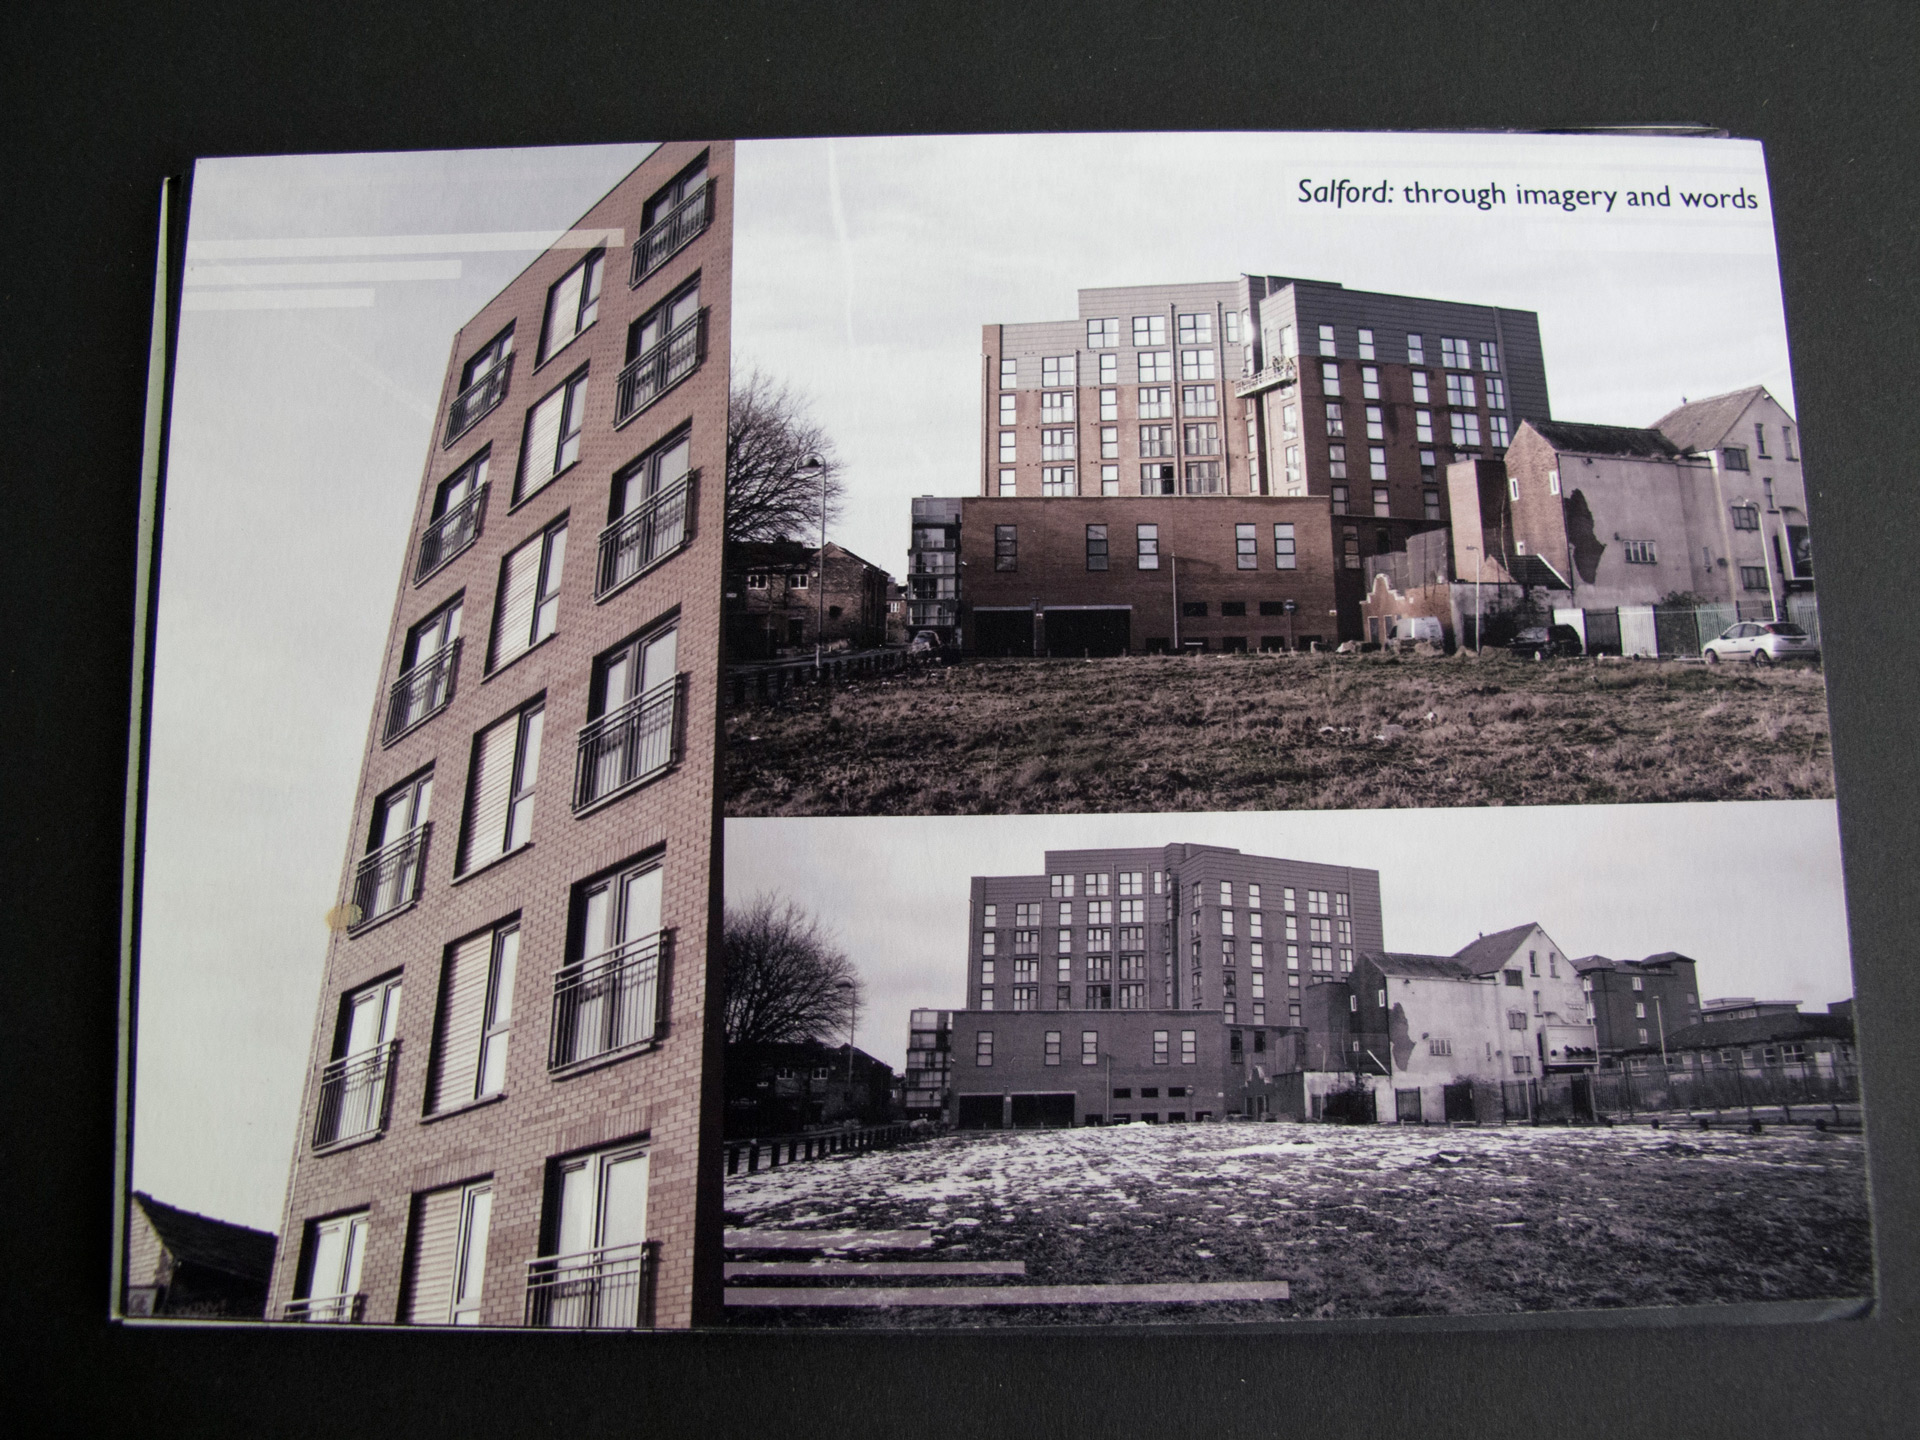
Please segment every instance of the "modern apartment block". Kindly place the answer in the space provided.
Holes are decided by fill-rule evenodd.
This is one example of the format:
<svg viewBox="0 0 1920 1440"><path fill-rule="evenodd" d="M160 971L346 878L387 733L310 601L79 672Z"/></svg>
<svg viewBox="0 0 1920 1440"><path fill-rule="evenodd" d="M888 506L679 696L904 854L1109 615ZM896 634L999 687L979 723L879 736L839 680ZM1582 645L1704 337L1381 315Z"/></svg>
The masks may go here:
<svg viewBox="0 0 1920 1440"><path fill-rule="evenodd" d="M407 547L357 794L336 929L329 942L268 1315L291 1320L594 1327L687 1326L718 1310L718 1214L719 1066L707 1022L719 981L707 958L717 916L715 790L734 152L719 142L662 145L456 335Z"/></svg>
<svg viewBox="0 0 1920 1440"><path fill-rule="evenodd" d="M952 1120L962 1128L1199 1120L1264 1110L1274 1074L1301 1068L1288 1030L1299 1025L1302 984L1350 974L1359 951L1382 948L1379 879L1376 871L1249 855L1228 847L1176 844L1155 848L1046 852L1044 874L971 880L967 1006L951 1014Z"/></svg>
<svg viewBox="0 0 1920 1440"><path fill-rule="evenodd" d="M902 1086L903 1109L908 1120L939 1120L944 1115L950 1095L952 1062L952 1011L914 1009L910 1014L909 1040Z"/></svg>
<svg viewBox="0 0 1920 1440"><path fill-rule="evenodd" d="M1361 638L1364 557L1405 549L1408 536L1449 522L1445 467L1458 458L1501 455L1520 421L1550 416L1537 316L1530 312L1348 290L1335 283L1246 274L1231 282L1081 290L1077 319L984 327L980 497L959 502L965 577L952 587L969 643L990 653L1026 653L1015 611L1025 604L1036 653L1140 651L1171 643L1170 627L1151 612L1179 603L1210 608L1181 618L1219 620L1219 605L1275 604L1296 618L1290 642ZM1085 553L1031 561L1025 580L1003 583L1002 533L1041 500L1112 501L1082 522ZM1195 590L1184 598L1113 595L1095 553L1130 553L1147 553L1185 558ZM1241 648L1278 640L1279 626L1182 626L1182 648ZM1248 590L1240 569L1293 569L1299 594ZM1049 638L1042 611L1106 612L1066 622L1064 642ZM998 618L986 622L984 644L968 622L982 605ZM1216 584L1208 566L1234 571ZM973 557L996 556L984 575Z"/></svg>

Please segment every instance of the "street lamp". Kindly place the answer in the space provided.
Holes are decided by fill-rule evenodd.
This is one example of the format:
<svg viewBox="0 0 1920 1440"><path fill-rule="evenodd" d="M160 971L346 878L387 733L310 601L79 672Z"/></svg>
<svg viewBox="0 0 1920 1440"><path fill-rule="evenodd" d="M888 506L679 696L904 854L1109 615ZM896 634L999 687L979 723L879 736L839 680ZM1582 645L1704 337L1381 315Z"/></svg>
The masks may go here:
<svg viewBox="0 0 1920 1440"><path fill-rule="evenodd" d="M820 510L820 542L818 572L815 578L818 595L818 616L816 626L815 667L817 684L822 670L822 648L824 625L825 554L827 514L827 496L824 481L825 463L820 455L809 453L795 470L795 478L819 486Z"/></svg>
<svg viewBox="0 0 1920 1440"><path fill-rule="evenodd" d="M852 1079L853 1047L856 1019L856 991L852 981L843 979L835 983L835 988L841 992L846 1004L848 1020L848 1064L847 1077L850 1085Z"/></svg>

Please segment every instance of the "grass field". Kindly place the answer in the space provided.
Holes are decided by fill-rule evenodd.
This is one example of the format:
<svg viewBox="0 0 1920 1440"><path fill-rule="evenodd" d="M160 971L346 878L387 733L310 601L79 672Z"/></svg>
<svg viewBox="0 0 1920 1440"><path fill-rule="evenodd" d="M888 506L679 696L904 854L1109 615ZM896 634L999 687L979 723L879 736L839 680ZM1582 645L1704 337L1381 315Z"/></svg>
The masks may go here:
<svg viewBox="0 0 1920 1440"><path fill-rule="evenodd" d="M1179 1322L1463 1314L1842 1298L1871 1294L1872 1272L1861 1139L1800 1128L1748 1132L1625 1128L1428 1129L1284 1124L1153 1126L980 1133L728 1179L726 1202L733 1225L802 1230L933 1228L934 1242L914 1259L1024 1261L1027 1283L1075 1284L1287 1279L1293 1295L1283 1302L1059 1307L730 1310L733 1325L868 1326Z"/></svg>
<svg viewBox="0 0 1920 1440"><path fill-rule="evenodd" d="M1257 655L974 662L910 671L727 714L727 813L734 816L1129 812L1825 798L1834 795L1824 682L1819 669L1612 659L1528 662L1506 656Z"/></svg>

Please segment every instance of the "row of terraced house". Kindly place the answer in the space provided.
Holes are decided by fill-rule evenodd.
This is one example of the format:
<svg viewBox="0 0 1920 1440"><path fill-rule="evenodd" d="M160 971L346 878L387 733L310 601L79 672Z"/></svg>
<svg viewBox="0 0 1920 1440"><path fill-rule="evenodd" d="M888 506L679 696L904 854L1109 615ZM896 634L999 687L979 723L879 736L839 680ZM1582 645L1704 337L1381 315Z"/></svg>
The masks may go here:
<svg viewBox="0 0 1920 1440"><path fill-rule="evenodd" d="M1790 598L1811 595L1814 572L1794 419L1760 386L1682 405L1643 429L1555 421L1539 324L1534 312L1352 290L1332 282L1246 274L1231 282L1080 290L1076 319L984 327L978 494L915 499L908 562L908 627L980 655L1276 650L1421 633L1413 620L1435 618L1448 641L1460 638L1477 606L1531 603L1540 609L1613 610L1681 597L1728 606L1741 618L1786 618Z"/></svg>

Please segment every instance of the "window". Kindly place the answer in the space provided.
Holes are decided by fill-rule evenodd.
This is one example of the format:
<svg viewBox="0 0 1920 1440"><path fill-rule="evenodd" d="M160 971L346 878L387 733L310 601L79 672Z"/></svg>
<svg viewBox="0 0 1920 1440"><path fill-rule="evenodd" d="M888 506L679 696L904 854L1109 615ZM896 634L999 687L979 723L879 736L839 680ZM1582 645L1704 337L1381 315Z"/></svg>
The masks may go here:
<svg viewBox="0 0 1920 1440"><path fill-rule="evenodd" d="M1343 437L1345 433L1342 406L1337 402L1327 402L1325 407L1326 415L1326 427L1329 437Z"/></svg>
<svg viewBox="0 0 1920 1440"><path fill-rule="evenodd" d="M1172 413L1171 388L1143 388L1138 391L1139 415L1141 419L1163 419L1170 418Z"/></svg>
<svg viewBox="0 0 1920 1440"><path fill-rule="evenodd" d="M1447 373L1446 382L1447 402L1450 406L1473 407L1476 403L1474 380L1472 375Z"/></svg>
<svg viewBox="0 0 1920 1440"><path fill-rule="evenodd" d="M1182 1030L1181 1035L1181 1062L1184 1066L1197 1063L1197 1032L1192 1030Z"/></svg>
<svg viewBox="0 0 1920 1440"><path fill-rule="evenodd" d="M1152 1063L1156 1065L1165 1065L1169 1063L1169 1050L1170 1032L1163 1030L1155 1030L1152 1035Z"/></svg>
<svg viewBox="0 0 1920 1440"><path fill-rule="evenodd" d="M609 524L600 534L595 582L595 597L603 597L679 551L688 539L691 440L685 428L615 475L612 485Z"/></svg>
<svg viewBox="0 0 1920 1440"><path fill-rule="evenodd" d="M1289 404L1282 408L1282 430L1289 434L1298 432L1298 406Z"/></svg>
<svg viewBox="0 0 1920 1440"><path fill-rule="evenodd" d="M571 270L550 288L538 359L543 363L593 323L596 317L605 257L604 251L596 251Z"/></svg>
<svg viewBox="0 0 1920 1440"><path fill-rule="evenodd" d="M1062 497L1071 496L1077 493L1076 477L1074 468L1070 466L1048 466L1042 468L1042 497Z"/></svg>
<svg viewBox="0 0 1920 1440"><path fill-rule="evenodd" d="M1470 345L1468 341L1463 339L1443 337L1441 341L1442 365L1449 368L1467 369L1471 368Z"/></svg>
<svg viewBox="0 0 1920 1440"><path fill-rule="evenodd" d="M1002 496L1014 496L1017 492L1016 473L1014 469L1003 468L998 473L998 493Z"/></svg>
<svg viewBox="0 0 1920 1440"><path fill-rule="evenodd" d="M1732 526L1737 530L1758 531L1760 522L1758 506L1750 502L1738 502L1731 507Z"/></svg>
<svg viewBox="0 0 1920 1440"><path fill-rule="evenodd" d="M1285 478L1291 495L1299 493L1302 482L1301 453L1299 446L1287 446L1284 455Z"/></svg>
<svg viewBox="0 0 1920 1440"><path fill-rule="evenodd" d="M1425 488L1423 492L1423 518L1430 521L1437 521L1443 518L1441 508L1439 492L1437 488Z"/></svg>
<svg viewBox="0 0 1920 1440"><path fill-rule="evenodd" d="M464 827L456 868L463 875L526 844L530 840L534 793L543 728L544 705L538 702L500 720L474 738Z"/></svg>
<svg viewBox="0 0 1920 1440"><path fill-rule="evenodd" d="M1414 366L1424 365L1424 343L1422 335L1409 333L1406 338L1407 362Z"/></svg>
<svg viewBox="0 0 1920 1440"><path fill-rule="evenodd" d="M584 369L558 386L528 412L515 498L516 504L536 493L578 460L588 381L588 374Z"/></svg>
<svg viewBox="0 0 1920 1440"><path fill-rule="evenodd" d="M1213 338L1213 315L1205 313L1182 314L1177 317L1179 343L1189 345L1211 345Z"/></svg>
<svg viewBox="0 0 1920 1440"><path fill-rule="evenodd" d="M1749 471L1748 453L1745 447L1729 446L1723 448L1721 452L1723 466L1727 471Z"/></svg>
<svg viewBox="0 0 1920 1440"><path fill-rule="evenodd" d="M1087 348L1096 350L1116 347L1120 344L1119 333L1119 323L1117 318L1103 318L1087 320Z"/></svg>
<svg viewBox="0 0 1920 1440"><path fill-rule="evenodd" d="M1510 421L1506 415L1491 415L1488 420L1489 442L1494 448L1504 449L1511 443ZM1557 482L1557 471L1553 473Z"/></svg>
<svg viewBox="0 0 1920 1440"><path fill-rule="evenodd" d="M486 498L490 447L483 450L437 487L429 524L423 529L414 577L416 585L467 548L479 537Z"/></svg>
<svg viewBox="0 0 1920 1440"><path fill-rule="evenodd" d="M663 869L657 855L628 864L576 887L569 911L568 963L555 973L548 1066L553 1070L647 1044L657 1036L665 1009L660 964L668 938L662 926Z"/></svg>
<svg viewBox="0 0 1920 1440"><path fill-rule="evenodd" d="M1102 459L1117 459L1119 452L1118 426L1103 426L1100 431L1100 454Z"/></svg>
<svg viewBox="0 0 1920 1440"><path fill-rule="evenodd" d="M1479 344L1480 367L1483 371L1494 372L1500 370L1497 342L1482 340Z"/></svg>
<svg viewBox="0 0 1920 1440"><path fill-rule="evenodd" d="M1336 396L1341 393L1339 371L1336 363L1322 361L1321 368L1322 389L1324 394Z"/></svg>
<svg viewBox="0 0 1920 1440"><path fill-rule="evenodd" d="M1037 926L1040 922L1040 905L1037 901L1017 904L1015 908L1015 924L1021 927ZM1069 887L1065 893L1071 895L1073 891ZM1070 883L1072 877L1065 877Z"/></svg>
<svg viewBox="0 0 1920 1440"><path fill-rule="evenodd" d="M1508 481L1508 486L1511 500L1517 501L1519 498L1519 479L1517 475L1510 475Z"/></svg>
<svg viewBox="0 0 1920 1440"><path fill-rule="evenodd" d="M301 1272L295 1287L296 1298L285 1309L286 1320L353 1323L363 1319L365 1296L360 1290L368 1217L364 1211L310 1223L304 1240Z"/></svg>
<svg viewBox="0 0 1920 1440"><path fill-rule="evenodd" d="M382 1133L387 1123L391 1092L390 1082L398 1047L396 1036L401 990L400 976L391 976L347 994L341 1001L331 1059L322 1073L313 1144L316 1149Z"/></svg>
<svg viewBox="0 0 1920 1440"><path fill-rule="evenodd" d="M1479 416L1471 411L1455 411L1450 413L1450 437L1453 445L1457 448L1479 447L1480 442Z"/></svg>
<svg viewBox="0 0 1920 1440"><path fill-rule="evenodd" d="M994 570L1002 572L1017 571L1017 527L1013 525L995 525L994 530Z"/></svg>
<svg viewBox="0 0 1920 1440"><path fill-rule="evenodd" d="M1016 431L1001 431L999 435L998 459L1003 464L1013 462L1016 457Z"/></svg>
<svg viewBox="0 0 1920 1440"><path fill-rule="evenodd" d="M1523 1055L1514 1055L1512 1059L1513 1074L1522 1075L1531 1074L1532 1061L1531 1057Z"/></svg>
<svg viewBox="0 0 1920 1440"><path fill-rule="evenodd" d="M1646 1007L1644 1002L1637 1002L1635 1008L1635 1019L1646 1019Z"/></svg>
<svg viewBox="0 0 1920 1440"><path fill-rule="evenodd" d="M1330 478L1343 480L1347 477L1346 466L1346 447L1342 444L1328 446L1329 466Z"/></svg>
<svg viewBox="0 0 1920 1440"><path fill-rule="evenodd" d="M1061 1063L1061 1045L1062 1031L1050 1030L1043 1033L1043 1064L1055 1067Z"/></svg>
<svg viewBox="0 0 1920 1440"><path fill-rule="evenodd" d="M1644 1045L1648 1043L1649 1036L1647 1028L1641 1027L1637 1029L1638 1043Z"/></svg>
<svg viewBox="0 0 1920 1440"><path fill-rule="evenodd" d="M756 571L748 574L746 578L746 587L750 590L765 590L768 585L768 574Z"/></svg>
<svg viewBox="0 0 1920 1440"><path fill-rule="evenodd" d="M1219 461L1201 461L1187 463L1185 487L1187 495L1224 493L1224 484Z"/></svg>
<svg viewBox="0 0 1920 1440"><path fill-rule="evenodd" d="M1117 496L1119 492L1119 467L1115 465L1101 465L1100 470L1100 495L1105 496Z"/></svg>
<svg viewBox="0 0 1920 1440"><path fill-rule="evenodd" d="M807 590L809 586L809 576L806 571L788 573L786 580L788 588L792 590Z"/></svg>
<svg viewBox="0 0 1920 1440"><path fill-rule="evenodd" d="M1141 383L1172 381L1171 351L1143 351L1137 353L1137 378Z"/></svg>
<svg viewBox="0 0 1920 1440"><path fill-rule="evenodd" d="M1528 973L1533 976L1539 976L1539 969L1537 952L1529 950L1528 955Z"/></svg>
<svg viewBox="0 0 1920 1440"><path fill-rule="evenodd" d="M1386 451L1384 447L1369 447L1369 456L1370 478L1376 481L1383 481L1387 478L1386 467Z"/></svg>
<svg viewBox="0 0 1920 1440"><path fill-rule="evenodd" d="M1159 546L1157 524L1138 524L1136 531L1137 568L1141 570L1154 570L1159 568Z"/></svg>
<svg viewBox="0 0 1920 1440"><path fill-rule="evenodd" d="M1075 419L1075 392L1069 391L1055 392L1049 391L1042 394L1041 418L1043 423L1055 423L1070 422Z"/></svg>
<svg viewBox="0 0 1920 1440"><path fill-rule="evenodd" d="M1377 400L1381 398L1381 392L1378 367L1362 365L1361 370L1363 399Z"/></svg>
<svg viewBox="0 0 1920 1440"><path fill-rule="evenodd" d="M1181 379L1186 380L1207 380L1215 378L1215 351L1210 350L1181 350Z"/></svg>
<svg viewBox="0 0 1920 1440"><path fill-rule="evenodd" d="M366 854L356 868L350 912L352 926L359 929L375 920L411 906L418 899L424 874L432 775L430 768L395 787L376 799L372 814Z"/></svg>
<svg viewBox="0 0 1920 1440"><path fill-rule="evenodd" d="M1046 429L1041 432L1042 436L1042 460L1070 460L1075 458L1075 431L1071 429Z"/></svg>
<svg viewBox="0 0 1920 1440"><path fill-rule="evenodd" d="M1002 393L999 397L999 424L1003 426L1011 426L1017 423L1017 396L1012 393Z"/></svg>
<svg viewBox="0 0 1920 1440"><path fill-rule="evenodd" d="M1426 409L1416 409L1415 413L1416 431L1416 440L1422 444L1432 444L1434 439L1431 411Z"/></svg>
<svg viewBox="0 0 1920 1440"><path fill-rule="evenodd" d="M1043 357L1042 362L1042 387L1073 387L1076 382L1076 356L1069 355L1056 357Z"/></svg>
<svg viewBox="0 0 1920 1440"><path fill-rule="evenodd" d="M1255 524L1249 523L1235 525L1236 553L1236 565L1238 569L1250 570L1257 568L1257 545Z"/></svg>
<svg viewBox="0 0 1920 1440"><path fill-rule="evenodd" d="M1099 392L1099 418L1103 421L1117 420L1118 416L1117 390L1109 389L1104 389Z"/></svg>
<svg viewBox="0 0 1920 1440"><path fill-rule="evenodd" d="M1211 385L1183 386L1182 398L1183 409L1187 415L1195 417L1213 416L1218 415L1217 387Z"/></svg>
<svg viewBox="0 0 1920 1440"><path fill-rule="evenodd" d="M1167 339L1167 326L1166 317L1162 315L1136 316L1132 318L1133 345L1136 347L1164 345Z"/></svg>
<svg viewBox="0 0 1920 1440"><path fill-rule="evenodd" d="M1507 1015L1508 1028L1512 1030L1523 1031L1528 1028L1528 1016L1524 1010L1508 1010Z"/></svg>
<svg viewBox="0 0 1920 1440"><path fill-rule="evenodd" d="M1335 328L1331 325L1318 325L1318 353L1324 357L1333 357L1336 353Z"/></svg>
<svg viewBox="0 0 1920 1440"><path fill-rule="evenodd" d="M383 738L387 744L443 709L452 698L459 653L461 602L456 599L409 629L401 654L401 672L390 689Z"/></svg>
<svg viewBox="0 0 1920 1440"><path fill-rule="evenodd" d="M1623 557L1626 563L1651 565L1658 563L1655 542L1648 540L1629 540L1623 542Z"/></svg>
<svg viewBox="0 0 1920 1440"><path fill-rule="evenodd" d="M1504 410L1506 406L1504 380L1490 376L1485 379L1484 384L1487 408L1491 410Z"/></svg>
<svg viewBox="0 0 1920 1440"><path fill-rule="evenodd" d="M1228 310L1224 314L1224 337L1227 343L1234 344L1242 343L1243 328L1246 324L1246 312Z"/></svg>
<svg viewBox="0 0 1920 1440"><path fill-rule="evenodd" d="M661 773L678 758L679 708L676 626L668 625L614 647L596 660L589 694L588 725L581 731L578 745L573 809L580 809Z"/></svg>
<svg viewBox="0 0 1920 1440"><path fill-rule="evenodd" d="M535 1327L598 1328L635 1328L651 1322L646 1307L647 1205L650 1156L644 1146L627 1145L550 1163L540 1258L529 1267L526 1318Z"/></svg>
<svg viewBox="0 0 1920 1440"><path fill-rule="evenodd" d="M1386 517L1390 514L1389 493L1389 488L1382 486L1376 486L1372 492L1373 515L1377 517ZM1379 548L1384 553L1388 546L1382 544Z"/></svg>
<svg viewBox="0 0 1920 1440"><path fill-rule="evenodd" d="M1431 403L1431 394L1429 384L1429 376L1424 372L1415 372L1411 375L1413 398L1418 404L1425 405Z"/></svg>
<svg viewBox="0 0 1920 1440"><path fill-rule="evenodd" d="M1798 457L1795 450L1794 442L1793 427L1786 425L1781 426L1784 458L1790 461L1797 461Z"/></svg>
<svg viewBox="0 0 1920 1440"><path fill-rule="evenodd" d="M1366 406L1365 411L1367 439L1380 440L1384 439L1384 423L1382 406Z"/></svg>
<svg viewBox="0 0 1920 1440"><path fill-rule="evenodd" d="M1000 362L1000 388L1005 389L1015 388L1017 375L1017 359L1010 357L1003 357Z"/></svg>
<svg viewBox="0 0 1920 1440"><path fill-rule="evenodd" d="M1086 1065L1096 1065L1099 1061L1099 1045L1098 1032L1093 1030L1082 1031L1081 1040L1081 1064Z"/></svg>
<svg viewBox="0 0 1920 1440"><path fill-rule="evenodd" d="M1112 353L1106 353L1098 355L1098 380L1101 385L1110 385L1116 383L1118 378L1118 356Z"/></svg>
<svg viewBox="0 0 1920 1440"><path fill-rule="evenodd" d="M1103 524L1090 524L1085 527L1085 562L1087 571L1104 571L1108 569L1108 545L1107 526Z"/></svg>
<svg viewBox="0 0 1920 1440"><path fill-rule="evenodd" d="M1185 453L1189 455L1217 455L1221 453L1220 427L1216 422L1184 425Z"/></svg>
<svg viewBox="0 0 1920 1440"><path fill-rule="evenodd" d="M1172 426L1141 426L1140 431L1140 454L1144 457L1170 456L1174 454L1174 430Z"/></svg>
<svg viewBox="0 0 1920 1440"><path fill-rule="evenodd" d="M1363 328L1358 331L1358 350L1359 358L1363 360L1371 360L1376 358L1375 353L1374 332L1370 329Z"/></svg>
<svg viewBox="0 0 1920 1440"><path fill-rule="evenodd" d="M1745 590L1765 592L1768 588L1768 577L1764 566L1744 566L1739 566L1742 585Z"/></svg>
<svg viewBox="0 0 1920 1440"><path fill-rule="evenodd" d="M505 396L511 368L513 330L511 324L464 364L461 374L459 391L449 407L444 445L449 446L500 403Z"/></svg>
<svg viewBox="0 0 1920 1440"><path fill-rule="evenodd" d="M408 1285L402 1308L403 1324L470 1325L479 1323L493 1192L490 1179L426 1193L415 1198L409 1243Z"/></svg>

